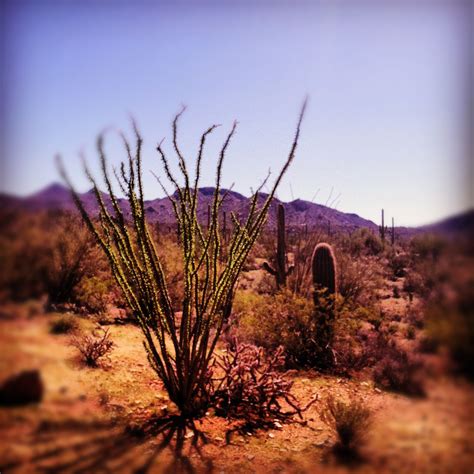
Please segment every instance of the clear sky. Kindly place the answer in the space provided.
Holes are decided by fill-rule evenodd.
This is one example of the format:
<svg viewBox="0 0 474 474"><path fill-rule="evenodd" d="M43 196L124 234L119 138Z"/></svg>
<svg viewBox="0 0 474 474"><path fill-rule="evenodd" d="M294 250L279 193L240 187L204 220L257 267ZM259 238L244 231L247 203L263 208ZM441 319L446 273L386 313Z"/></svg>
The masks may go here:
<svg viewBox="0 0 474 474"><path fill-rule="evenodd" d="M248 195L250 187L258 185L270 166L275 172L288 154L301 101L307 93L311 99L295 161L278 193L284 201L299 197L310 201L320 188L315 201L325 203L332 188L334 198L340 193L338 209L378 221L381 207L401 225L416 225L431 222L474 205L466 193L472 178L467 160L471 93L468 60L472 20L469 1L317 1L175 2L171 3L103 0L4 1L2 15L1 128L1 190L25 196L59 179L53 157L60 151L80 191L89 187L81 172L78 154L84 150L93 169L95 136L108 127L107 146L112 164L124 157L112 130L129 129L129 113L135 117L145 141L145 169L160 170L154 144L170 133L170 121L183 103L188 106L180 129L183 151L194 161L201 132L212 123L223 124L209 141L203 185L212 185L217 149L235 118L240 125L228 153L223 184ZM163 196L153 177L146 171L145 184L148 199Z"/></svg>

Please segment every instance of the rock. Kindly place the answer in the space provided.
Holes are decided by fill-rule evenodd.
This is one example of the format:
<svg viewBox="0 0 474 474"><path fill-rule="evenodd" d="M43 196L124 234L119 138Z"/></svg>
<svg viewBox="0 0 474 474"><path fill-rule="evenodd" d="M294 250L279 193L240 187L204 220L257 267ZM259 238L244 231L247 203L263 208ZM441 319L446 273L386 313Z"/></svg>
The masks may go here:
<svg viewBox="0 0 474 474"><path fill-rule="evenodd" d="M8 378L0 387L0 405L22 405L41 402L44 393L44 389L39 370L30 370L28 371L23 371Z"/></svg>

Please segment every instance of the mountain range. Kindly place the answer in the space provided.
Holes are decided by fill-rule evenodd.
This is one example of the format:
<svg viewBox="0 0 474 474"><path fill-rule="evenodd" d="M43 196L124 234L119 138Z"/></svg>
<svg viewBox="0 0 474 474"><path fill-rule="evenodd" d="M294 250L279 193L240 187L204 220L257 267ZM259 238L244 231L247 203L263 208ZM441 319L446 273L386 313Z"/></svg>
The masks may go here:
<svg viewBox="0 0 474 474"><path fill-rule="evenodd" d="M351 232L359 228L367 228L375 232L379 229L377 224L354 213L347 213L316 203L299 199L284 203L275 198L272 203L268 216L267 225L272 228L276 223L276 206L281 203L285 207L287 227L294 228L306 226L310 229L321 228L332 231L342 231ZM38 192L26 197L19 197L6 194L0 194L0 206L1 210L18 211L41 211L64 210L77 212L69 190L61 184L54 183ZM396 233L400 236L408 236L420 231L440 232L446 234L468 231L474 231L474 209L463 214L452 217L435 224L416 228L396 227ZM175 221L172 205L168 197L145 201L145 211L148 221L152 223L158 222L162 225L173 225ZM221 189L221 194L227 193L221 207L222 216L225 211L230 222L230 211L244 217L248 211L251 199L233 190ZM208 213L208 207L212 201L214 191L214 187L203 187L198 189L199 195L197 213L199 221L203 224L207 223ZM98 215L98 206L93 190L79 194L87 211L93 215ZM126 217L130 215L130 209L127 199L118 199L120 206ZM111 201L108 194L102 193L103 199L107 206L111 209ZM258 200L263 201L268 195L261 193Z"/></svg>

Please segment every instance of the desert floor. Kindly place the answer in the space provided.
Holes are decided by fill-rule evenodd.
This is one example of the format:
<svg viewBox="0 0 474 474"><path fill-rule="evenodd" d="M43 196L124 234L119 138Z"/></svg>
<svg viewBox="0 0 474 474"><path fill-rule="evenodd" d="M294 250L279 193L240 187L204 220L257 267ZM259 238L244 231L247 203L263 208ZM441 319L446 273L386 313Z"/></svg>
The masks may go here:
<svg viewBox="0 0 474 474"><path fill-rule="evenodd" d="M210 412L195 424L205 435L208 443L198 442L198 448L193 447L194 433L185 431L181 456L176 456L176 443L166 439L174 430L170 425L146 430L140 428L149 418L164 419L173 412L162 386L147 363L138 328L130 324L109 326L116 347L101 367L93 369L82 366L68 341L71 336L49 334L49 322L52 315L26 311L24 306L11 307L0 322L0 380L21 369L40 368L45 388L45 398L39 405L0 409L0 469L1 473L16 472L226 472L298 473L339 472L455 473L472 473L474 468L474 388L465 382L433 371L428 377L426 398L415 399L379 390L369 378L347 379L300 371L293 375L294 383L293 392L303 405L317 395L318 401L306 412L304 422L285 424L280 428L240 435L235 434L226 442L226 434L234 425ZM374 419L363 449L363 460L349 466L338 463L330 453L335 436L319 416L328 393L345 398L354 395L374 410ZM93 328L95 323L81 317L83 329Z"/></svg>

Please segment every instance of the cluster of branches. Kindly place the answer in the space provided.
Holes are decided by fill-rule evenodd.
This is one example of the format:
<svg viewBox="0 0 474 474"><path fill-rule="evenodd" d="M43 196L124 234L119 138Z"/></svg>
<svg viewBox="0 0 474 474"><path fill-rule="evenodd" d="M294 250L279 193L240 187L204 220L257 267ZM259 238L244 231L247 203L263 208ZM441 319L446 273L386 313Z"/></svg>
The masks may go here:
<svg viewBox="0 0 474 474"><path fill-rule="evenodd" d="M197 220L198 191L203 154L207 137L216 129L217 125L212 125L201 135L193 183L184 157L178 145L178 123L184 109L176 115L172 125L174 151L177 156L182 185L173 173L161 142L157 149L165 175L176 191L171 195L158 180L172 204L180 235L183 262L184 290L180 317L172 307L165 274L145 217L142 171L142 139L134 123L136 145L133 151L128 140L121 134L128 157L118 170L113 170L114 179L129 202L131 214L131 226L127 221L117 199L105 154L102 135L98 138L97 145L103 178L111 201L107 206L96 180L85 164L85 172L91 183L100 209L98 220L93 219L86 210L59 159L60 172L71 190L75 203L90 231L94 236L108 259L112 272L145 336L144 343L150 364L164 384L171 400L176 404L183 416L192 417L202 412L209 400L205 383L213 353L224 323L230 312L234 287L247 255L258 237L265 222L268 210L277 188L294 157L306 104L301 109L294 139L287 159L263 204L259 203L259 190L266 184L267 178L253 195L247 217L241 220L232 212L233 230L225 260L221 258L221 230L218 217L220 207L225 197L221 192L222 167L227 149L236 129L236 122L228 134L219 154L209 228L205 231Z"/></svg>
<svg viewBox="0 0 474 474"><path fill-rule="evenodd" d="M258 428L278 426L279 421L285 421L297 414L302 419L302 413L306 410L315 402L316 398L310 401L305 407L301 407L296 399L291 393L293 382L286 377L288 371L284 372L285 362L284 348L280 346L272 353L266 356L262 347L240 343L235 338L233 344L228 346L225 354L215 358L215 368L220 369L221 376L212 380L212 392L216 414L245 421L244 426L237 429L245 431L251 431ZM282 403L286 403L289 409L285 409Z"/></svg>

